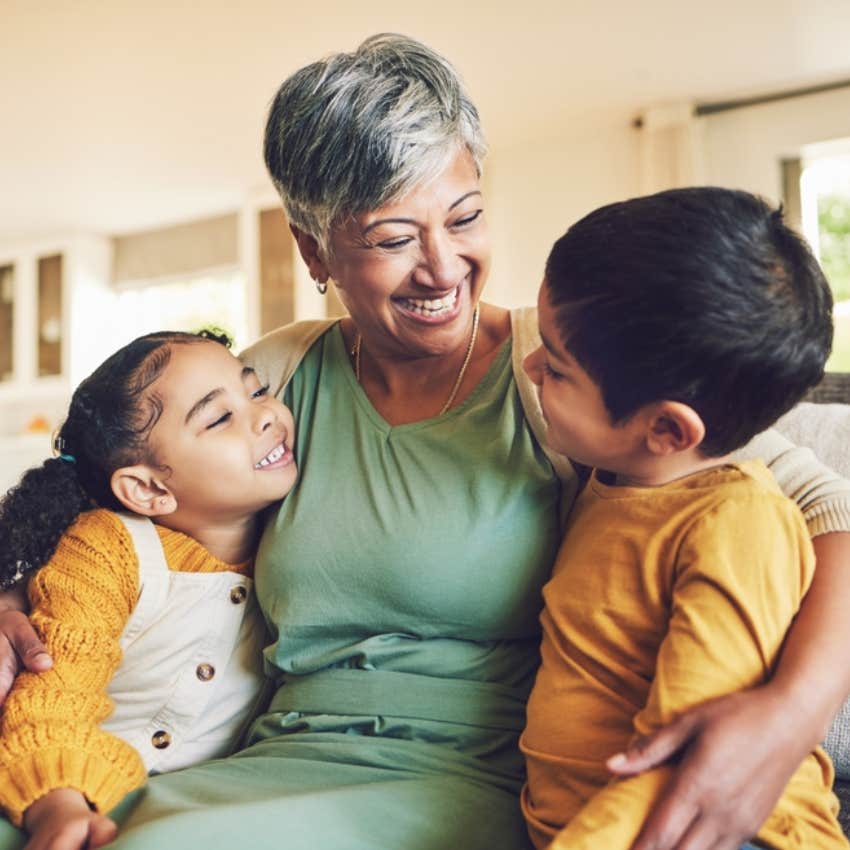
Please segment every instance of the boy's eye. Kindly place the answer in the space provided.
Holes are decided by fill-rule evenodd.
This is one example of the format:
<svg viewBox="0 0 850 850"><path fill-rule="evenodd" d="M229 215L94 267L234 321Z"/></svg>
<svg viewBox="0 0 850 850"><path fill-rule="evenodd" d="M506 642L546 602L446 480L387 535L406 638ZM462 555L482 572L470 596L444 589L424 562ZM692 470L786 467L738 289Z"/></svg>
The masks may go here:
<svg viewBox="0 0 850 850"><path fill-rule="evenodd" d="M206 426L206 430L210 430L228 421L232 414L228 411Z"/></svg>
<svg viewBox="0 0 850 850"><path fill-rule="evenodd" d="M552 368L548 362L544 361L543 368L544 373L549 377L553 379L557 380L563 377L562 373L557 372Z"/></svg>
<svg viewBox="0 0 850 850"><path fill-rule="evenodd" d="M268 392L271 385L267 384L254 391L251 395L251 398L254 399L260 398L268 395Z"/></svg>

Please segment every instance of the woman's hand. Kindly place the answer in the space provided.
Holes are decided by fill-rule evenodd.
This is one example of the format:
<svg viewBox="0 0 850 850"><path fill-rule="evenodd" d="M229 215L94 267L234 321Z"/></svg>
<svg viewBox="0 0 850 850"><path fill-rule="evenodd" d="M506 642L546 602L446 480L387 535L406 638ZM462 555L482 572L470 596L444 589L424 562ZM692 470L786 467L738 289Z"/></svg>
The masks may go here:
<svg viewBox="0 0 850 850"><path fill-rule="evenodd" d="M24 850L93 850L102 847L114 839L117 833L117 826L111 819L91 810L82 794L74 789L58 789L48 793L30 806L25 813L24 824L31 837Z"/></svg>
<svg viewBox="0 0 850 850"><path fill-rule="evenodd" d="M25 588L21 586L0 594L0 706L6 698L18 673L24 670L38 673L51 668L52 661L43 644L34 630L25 612L28 608Z"/></svg>
<svg viewBox="0 0 850 850"><path fill-rule="evenodd" d="M691 709L665 728L636 742L624 753L608 761L609 768L618 775L630 775L652 768L682 753L675 776L648 818L632 850L736 850L757 832L775 805L791 776L811 749L811 743L788 714L788 702L777 698L768 685L753 690L721 697Z"/></svg>

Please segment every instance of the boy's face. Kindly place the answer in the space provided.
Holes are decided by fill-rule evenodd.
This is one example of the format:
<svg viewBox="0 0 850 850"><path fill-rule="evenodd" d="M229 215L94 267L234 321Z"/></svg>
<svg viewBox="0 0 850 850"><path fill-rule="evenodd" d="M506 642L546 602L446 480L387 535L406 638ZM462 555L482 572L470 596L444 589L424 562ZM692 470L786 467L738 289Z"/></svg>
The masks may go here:
<svg viewBox="0 0 850 850"><path fill-rule="evenodd" d="M544 280L538 295L539 327L543 345L526 358L523 365L530 378L538 387L544 417L547 424L547 441L554 450L586 465L621 474L628 474L641 454L644 436L639 422L632 418L616 425L612 423L598 386L563 345L558 328L554 309L549 302L547 285Z"/></svg>

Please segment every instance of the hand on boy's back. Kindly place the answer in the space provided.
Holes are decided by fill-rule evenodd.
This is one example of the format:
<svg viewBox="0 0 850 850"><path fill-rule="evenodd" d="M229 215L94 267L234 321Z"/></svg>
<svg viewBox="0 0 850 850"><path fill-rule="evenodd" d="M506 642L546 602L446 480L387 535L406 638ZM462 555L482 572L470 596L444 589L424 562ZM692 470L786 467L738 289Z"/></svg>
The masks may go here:
<svg viewBox="0 0 850 850"><path fill-rule="evenodd" d="M23 850L93 850L103 847L115 838L118 828L112 820L103 815L91 810L82 794L72 789L57 789L40 798L27 809L24 820L25 827L30 834L30 840Z"/></svg>
<svg viewBox="0 0 850 850"><path fill-rule="evenodd" d="M13 596L16 591L0 594L0 705L4 702L18 673L24 670L32 672L41 672L52 668L52 660L32 626L26 614L18 608L13 607L16 600Z"/></svg>
<svg viewBox="0 0 850 850"><path fill-rule="evenodd" d="M693 708L652 735L635 741L626 753L609 760L608 766L616 775L629 776L650 769L678 756L678 767L673 779L647 819L639 837L631 850L736 850L756 833L775 805L789 779L810 749L805 739L787 719L767 685L713 699Z"/></svg>

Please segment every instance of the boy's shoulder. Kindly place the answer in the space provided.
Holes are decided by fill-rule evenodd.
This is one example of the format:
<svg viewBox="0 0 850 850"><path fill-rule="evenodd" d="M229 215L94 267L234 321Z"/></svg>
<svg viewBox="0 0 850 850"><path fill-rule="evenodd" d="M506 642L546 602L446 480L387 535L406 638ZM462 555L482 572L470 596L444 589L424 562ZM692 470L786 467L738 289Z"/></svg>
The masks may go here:
<svg viewBox="0 0 850 850"><path fill-rule="evenodd" d="M725 517L732 521L744 524L754 515L787 517L804 527L804 518L797 504L783 493L766 464L760 460L735 461L698 473L694 478L695 497L701 504L702 513Z"/></svg>

